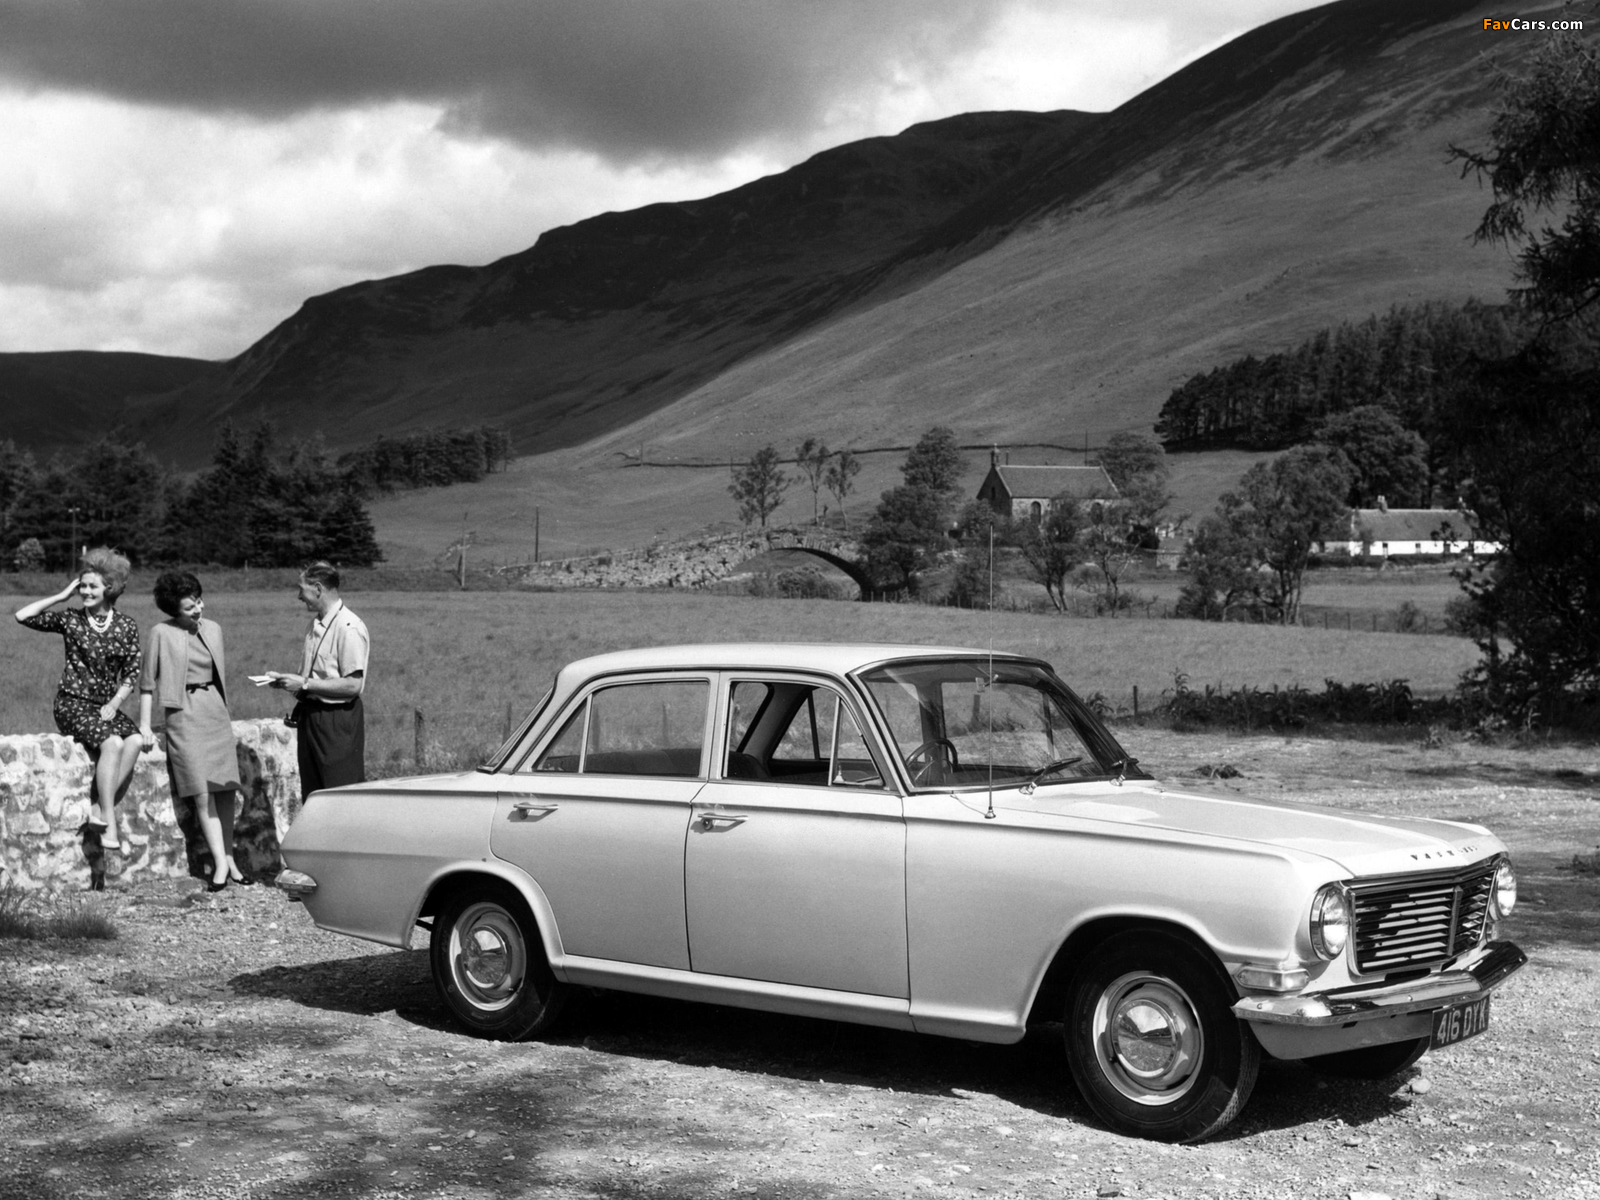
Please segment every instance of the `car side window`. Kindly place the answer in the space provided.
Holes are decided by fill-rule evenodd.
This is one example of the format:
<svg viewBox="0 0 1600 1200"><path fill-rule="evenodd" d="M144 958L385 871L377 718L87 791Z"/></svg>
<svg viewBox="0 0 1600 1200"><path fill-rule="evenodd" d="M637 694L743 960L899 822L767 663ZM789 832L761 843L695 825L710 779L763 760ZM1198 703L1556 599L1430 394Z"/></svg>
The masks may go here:
<svg viewBox="0 0 1600 1200"><path fill-rule="evenodd" d="M733 684L730 694L729 721L727 744L731 752L743 751L753 724L772 694L771 685L755 681L738 681Z"/></svg>
<svg viewBox="0 0 1600 1200"><path fill-rule="evenodd" d="M672 680L622 684L598 689L568 721L533 766L535 771L574 771L584 774L694 778L700 774L707 707L710 693L708 682Z"/></svg>
<svg viewBox="0 0 1600 1200"><path fill-rule="evenodd" d="M728 739L724 775L733 779L754 779L806 786L882 786L882 779L858 725L847 704L832 688L789 682L736 681L730 694Z"/></svg>
<svg viewBox="0 0 1600 1200"><path fill-rule="evenodd" d="M577 773L580 767L583 737L588 709L586 702L576 710L532 767L535 772Z"/></svg>

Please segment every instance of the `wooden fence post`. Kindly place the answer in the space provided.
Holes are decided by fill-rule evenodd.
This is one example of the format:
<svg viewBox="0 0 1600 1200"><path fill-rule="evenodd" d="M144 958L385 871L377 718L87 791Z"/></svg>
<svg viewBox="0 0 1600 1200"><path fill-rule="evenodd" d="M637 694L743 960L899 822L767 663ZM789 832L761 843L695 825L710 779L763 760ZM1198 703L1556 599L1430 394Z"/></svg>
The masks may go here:
<svg viewBox="0 0 1600 1200"><path fill-rule="evenodd" d="M1134 685L1132 691L1133 715L1136 721L1140 716L1139 704L1139 693L1137 685Z"/></svg>
<svg viewBox="0 0 1600 1200"><path fill-rule="evenodd" d="M426 723L423 711L419 708L414 708L414 760L418 770L424 770L426 765Z"/></svg>

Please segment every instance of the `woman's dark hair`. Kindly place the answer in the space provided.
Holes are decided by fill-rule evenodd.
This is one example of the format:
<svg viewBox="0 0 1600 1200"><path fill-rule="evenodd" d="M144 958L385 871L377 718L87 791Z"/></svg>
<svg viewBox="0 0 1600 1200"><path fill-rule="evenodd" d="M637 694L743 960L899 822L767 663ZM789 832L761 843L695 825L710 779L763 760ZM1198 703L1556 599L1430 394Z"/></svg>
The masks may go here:
<svg viewBox="0 0 1600 1200"><path fill-rule="evenodd" d="M169 571L160 575L154 584L153 595L155 604L162 612L171 617L178 617L182 600L186 598L201 599L202 587L197 577L189 572Z"/></svg>

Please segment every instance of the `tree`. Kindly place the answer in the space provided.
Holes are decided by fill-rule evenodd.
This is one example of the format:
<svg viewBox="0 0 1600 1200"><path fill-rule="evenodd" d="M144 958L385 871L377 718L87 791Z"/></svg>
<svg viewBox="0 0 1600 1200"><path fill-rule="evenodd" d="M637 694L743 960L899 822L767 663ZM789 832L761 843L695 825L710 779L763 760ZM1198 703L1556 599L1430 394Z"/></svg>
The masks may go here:
<svg viewBox="0 0 1600 1200"><path fill-rule="evenodd" d="M819 494L824 482L824 477L827 470L830 453L825 443L809 436L796 450L797 462L813 494L813 525L819 523L818 504Z"/></svg>
<svg viewBox="0 0 1600 1200"><path fill-rule="evenodd" d="M1157 439L1137 434L1122 432L1111 436L1099 456L1099 463L1121 493L1137 482L1153 476L1165 481L1171 476L1164 449Z"/></svg>
<svg viewBox="0 0 1600 1200"><path fill-rule="evenodd" d="M1051 504L1038 524L1028 519L1017 524L1014 534L1016 545L1031 578L1043 586L1056 611L1066 611L1065 582L1073 567L1083 560L1085 551L1079 541L1083 524L1076 502L1069 497L1063 497Z"/></svg>
<svg viewBox="0 0 1600 1200"><path fill-rule="evenodd" d="M1313 435L1315 441L1338 449L1351 464L1352 482L1347 502L1354 507L1373 507L1381 496L1393 507L1425 507L1428 496L1428 446L1419 434L1406 428L1388 409L1375 405L1364 405L1324 418Z"/></svg>
<svg viewBox="0 0 1600 1200"><path fill-rule="evenodd" d="M870 574L883 587L915 594L919 588L919 575L934 564L946 537L941 517L942 497L923 486L904 484L883 493L878 506L862 535Z"/></svg>
<svg viewBox="0 0 1600 1200"><path fill-rule="evenodd" d="M1449 448L1463 466L1462 500L1475 514L1480 535L1503 545L1499 562L1461 572L1462 585L1475 610L1485 657L1473 680L1495 709L1523 719L1558 717L1571 703L1600 703L1600 502L1600 315L1594 302L1600 298L1600 56L1576 36L1554 35L1535 52L1522 74L1501 76L1502 100L1485 150L1453 149L1464 170L1489 180L1494 196L1476 231L1477 240L1505 242L1517 252L1519 285L1511 295L1541 323L1521 352L1484 364L1461 388L1448 430ZM1532 227L1540 212L1560 221ZM1499 634L1510 646L1502 655Z"/></svg>
<svg viewBox="0 0 1600 1200"><path fill-rule="evenodd" d="M1472 681L1494 708L1520 719L1559 719L1571 703L1600 701L1600 410L1600 369L1560 361L1544 343L1507 362L1485 366L1474 386L1463 389L1459 397L1460 443L1471 461L1472 473L1462 484L1462 502L1475 516L1479 537L1500 542L1503 551L1496 560L1468 564L1456 574L1483 630L1475 640L1485 656Z"/></svg>
<svg viewBox="0 0 1600 1200"><path fill-rule="evenodd" d="M356 484L329 457L319 443L282 445L272 427L263 421L242 436L232 426L224 426L210 467L200 472L190 484L171 489L163 541L163 556L180 561L225 565L294 566L314 558L327 558L342 565L367 566L381 558L368 515L361 503Z"/></svg>
<svg viewBox="0 0 1600 1200"><path fill-rule="evenodd" d="M825 477L826 486L837 502L843 515L846 497L854 490L854 480L861 468L860 460L850 449L843 449L836 454L827 469Z"/></svg>
<svg viewBox="0 0 1600 1200"><path fill-rule="evenodd" d="M1350 488L1350 467L1341 453L1329 446L1298 446L1270 461L1253 465L1241 479L1238 492L1223 494L1218 512L1248 556L1271 573L1272 584L1268 604L1282 623L1293 624L1298 618L1305 571L1315 543L1326 539L1349 519L1344 500Z"/></svg>
<svg viewBox="0 0 1600 1200"><path fill-rule="evenodd" d="M910 450L901 467L904 484L883 493L880 502L863 536L870 571L885 587L916 593L920 574L931 566L947 541L947 517L959 491L959 478L964 465L952 430L937 425L926 432Z"/></svg>
<svg viewBox="0 0 1600 1200"><path fill-rule="evenodd" d="M1100 574L1101 586L1100 606L1115 615L1123 604L1120 586L1121 577L1142 551L1139 527L1132 505L1121 502L1096 502L1091 505L1079 536L1083 555Z"/></svg>
<svg viewBox="0 0 1600 1200"><path fill-rule="evenodd" d="M1489 149L1480 152L1452 146L1452 156L1463 163L1463 173L1489 179L1494 197L1475 232L1476 241L1499 241L1517 248L1521 285L1511 295L1549 321L1559 322L1588 313L1600 295L1600 107L1600 55L1575 34L1555 34L1531 56L1525 73L1501 75L1502 104L1491 126ZM1529 229L1529 219L1540 212L1561 213L1560 225Z"/></svg>
<svg viewBox="0 0 1600 1200"><path fill-rule="evenodd" d="M944 426L935 426L925 432L908 454L902 468L903 480L908 487L920 488L940 497L941 509L953 502L959 490L959 480L964 470L964 464L953 431Z"/></svg>
<svg viewBox="0 0 1600 1200"><path fill-rule="evenodd" d="M10 541L11 517L15 504L31 484L35 473L35 464L30 452L18 448L10 438L0 441L0 545L7 545Z"/></svg>
<svg viewBox="0 0 1600 1200"><path fill-rule="evenodd" d="M779 454L775 447L768 445L754 455L744 466L734 468L728 490L737 502L740 519L747 525L758 521L761 528L765 529L768 517L779 507L790 482L789 477L781 470Z"/></svg>
<svg viewBox="0 0 1600 1200"><path fill-rule="evenodd" d="M341 566L370 566L381 560L382 554L376 540L375 529L370 516L355 491L343 490L322 511L318 530L320 543L315 555Z"/></svg>
<svg viewBox="0 0 1600 1200"><path fill-rule="evenodd" d="M1120 493L1115 501L1091 504L1079 536L1086 557L1100 571L1105 604L1114 615L1121 604L1120 577L1144 549L1158 546L1157 525L1172 496L1168 487L1170 472L1162 446L1152 438L1130 433L1119 433L1110 438L1100 457L1100 463ZM1053 507L1062 507L1060 499Z"/></svg>
<svg viewBox="0 0 1600 1200"><path fill-rule="evenodd" d="M1182 587L1174 611L1176 616L1194 619L1224 621L1238 611L1260 620L1266 609L1254 547L1247 541L1243 527L1219 513L1203 518L1189 544L1184 561L1190 578Z"/></svg>
<svg viewBox="0 0 1600 1200"><path fill-rule="evenodd" d="M119 547L138 564L152 559L160 540L167 481L166 472L142 445L106 435L85 447L74 457L56 454L43 468L27 472L9 511L10 537L39 537L51 564L70 564L83 544Z"/></svg>
<svg viewBox="0 0 1600 1200"><path fill-rule="evenodd" d="M951 607L985 610L992 606L995 583L987 544L964 546L958 556L950 586L943 599L943 603Z"/></svg>

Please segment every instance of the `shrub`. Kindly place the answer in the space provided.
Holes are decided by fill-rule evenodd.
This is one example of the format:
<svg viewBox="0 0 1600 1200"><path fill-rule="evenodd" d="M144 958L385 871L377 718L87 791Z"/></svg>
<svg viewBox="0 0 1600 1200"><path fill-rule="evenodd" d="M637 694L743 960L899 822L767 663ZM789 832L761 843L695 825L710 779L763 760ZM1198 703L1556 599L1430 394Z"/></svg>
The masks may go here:
<svg viewBox="0 0 1600 1200"><path fill-rule="evenodd" d="M1188 675L1179 671L1160 709L1178 729L1209 725L1249 728L1294 729L1316 722L1364 724L1408 724L1420 711L1407 681L1345 684L1326 679L1321 694L1296 685L1268 690L1250 686L1227 691L1207 685L1200 692L1190 687Z"/></svg>
<svg viewBox="0 0 1600 1200"><path fill-rule="evenodd" d="M36 537L27 537L17 546L13 559L15 569L19 572L41 572L46 566L46 554L40 539Z"/></svg>
<svg viewBox="0 0 1600 1200"><path fill-rule="evenodd" d="M976 553L962 553L957 560L956 569L949 589L945 595L943 603L949 606L970 609L986 609L990 607L992 584L987 560L981 561Z"/></svg>

